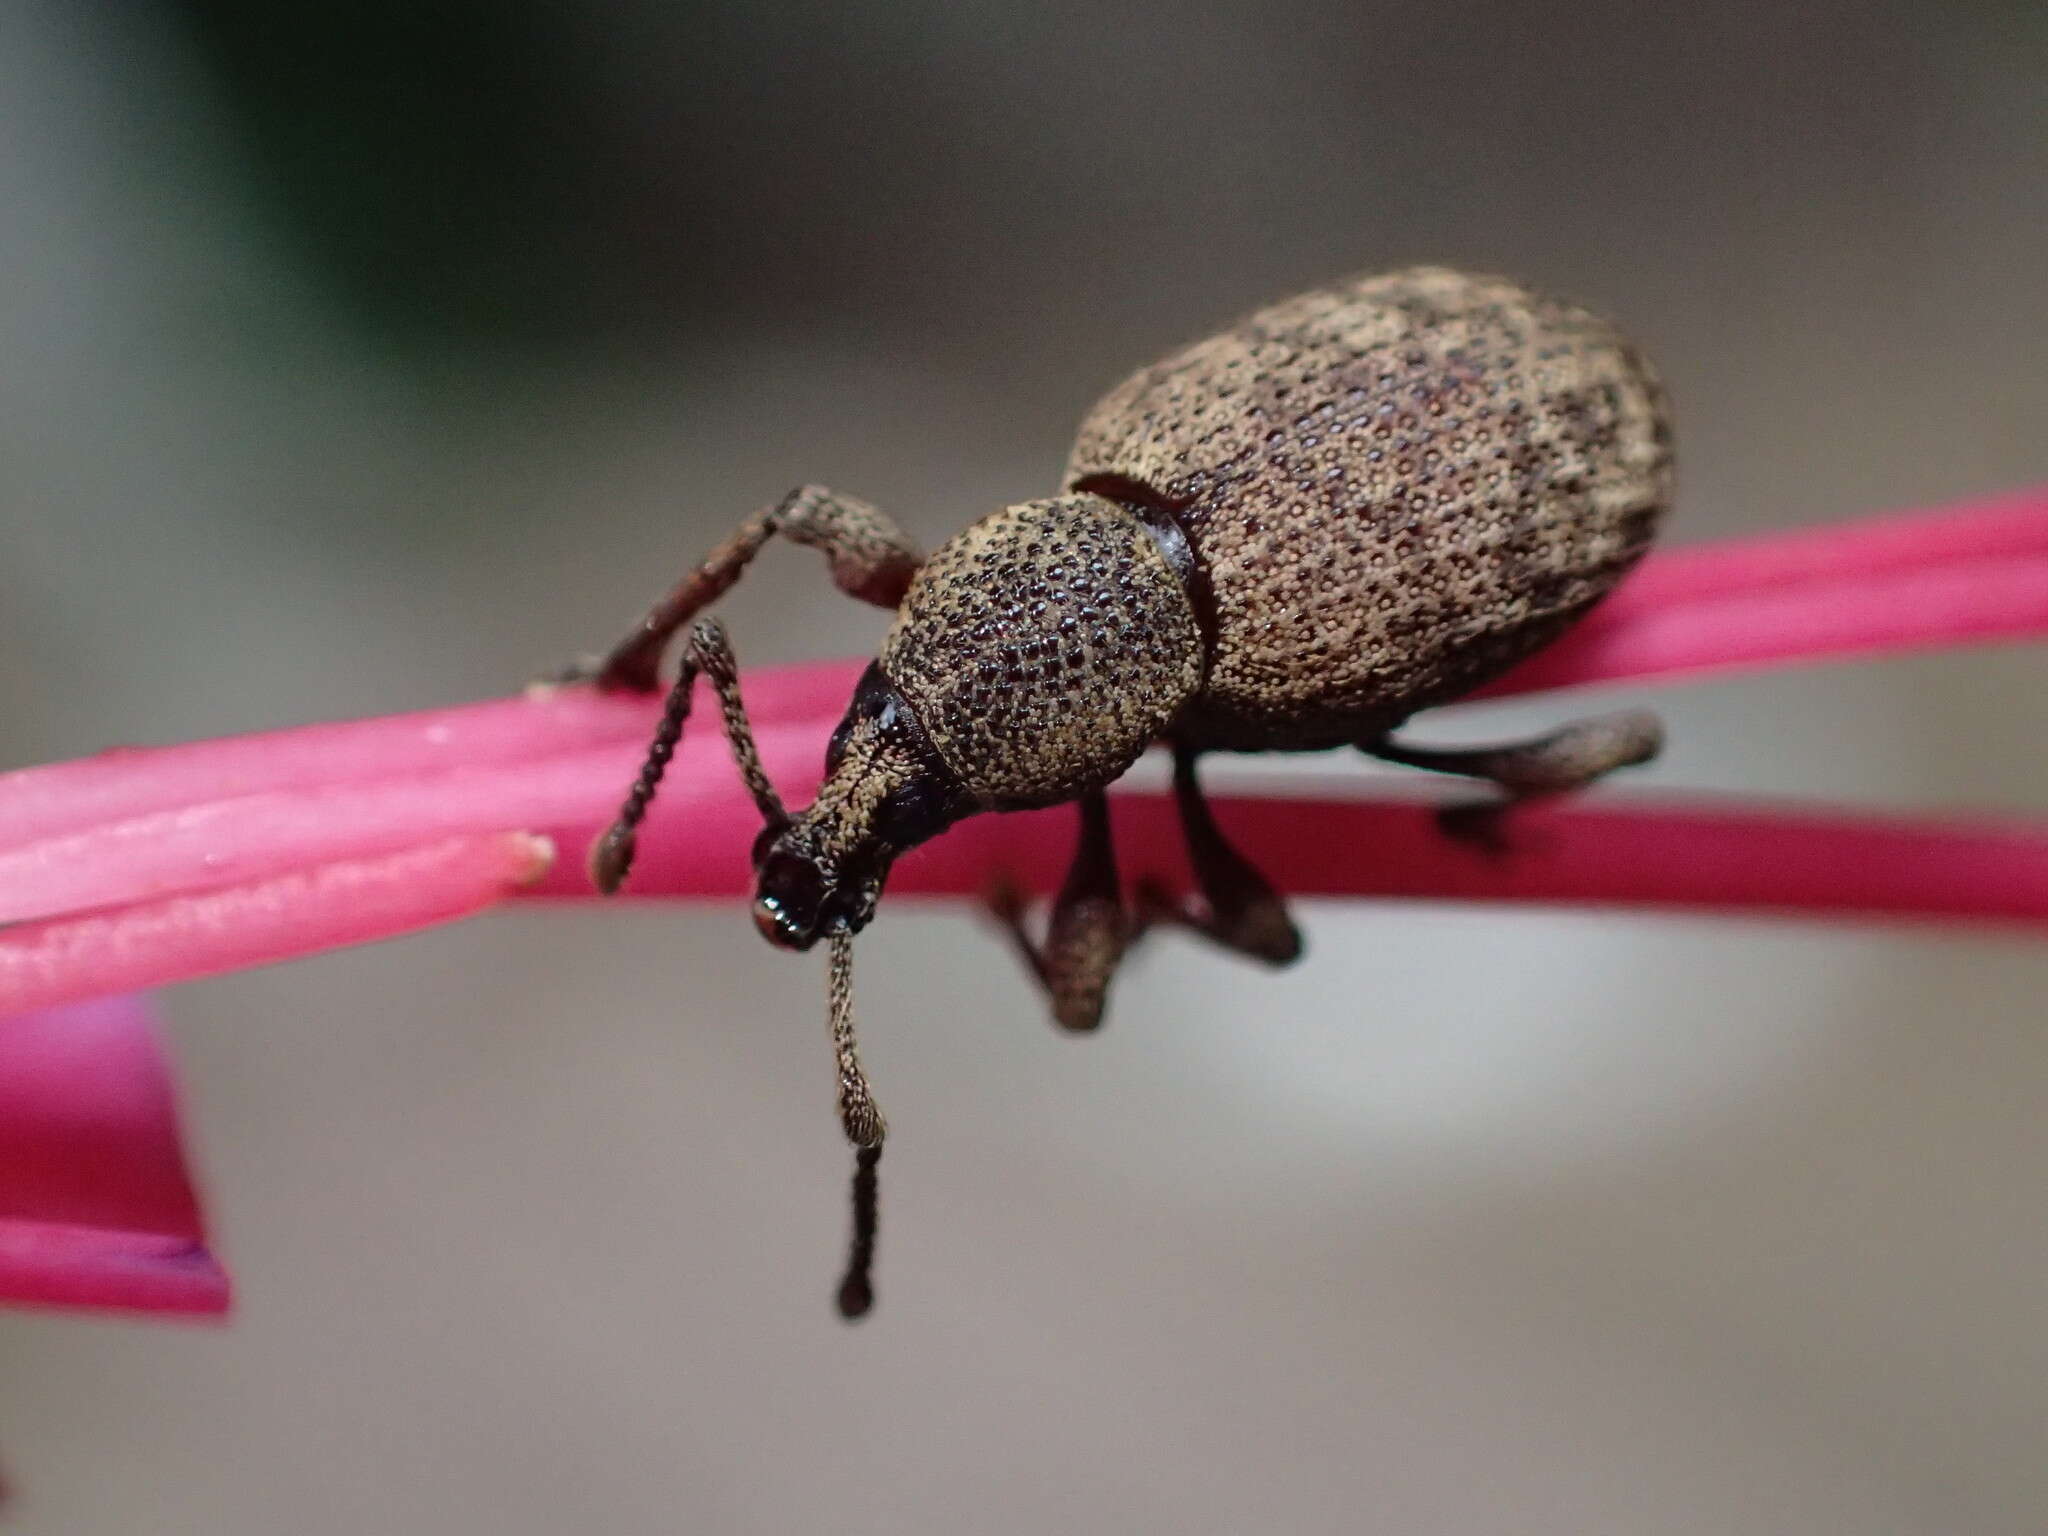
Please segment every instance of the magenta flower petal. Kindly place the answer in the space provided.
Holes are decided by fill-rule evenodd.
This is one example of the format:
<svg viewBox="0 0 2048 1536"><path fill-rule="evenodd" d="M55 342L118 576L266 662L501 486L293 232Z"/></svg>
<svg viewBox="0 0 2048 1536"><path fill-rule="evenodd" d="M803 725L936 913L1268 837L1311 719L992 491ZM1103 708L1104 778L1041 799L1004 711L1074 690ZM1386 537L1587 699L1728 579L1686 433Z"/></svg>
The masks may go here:
<svg viewBox="0 0 2048 1536"><path fill-rule="evenodd" d="M18 1222L0 1222L0 1301L15 1305L213 1316L225 1314L231 1302L230 1278L202 1244L144 1233Z"/></svg>
<svg viewBox="0 0 2048 1536"><path fill-rule="evenodd" d="M149 1005L134 997L111 997L0 1019L0 1300L19 1303L219 1315L229 1303L229 1278L207 1249L200 1208L182 1157L174 1094Z"/></svg>
<svg viewBox="0 0 2048 1536"><path fill-rule="evenodd" d="M540 875L553 857L546 840L514 832L477 837L459 837L372 858L337 862L253 882L85 915L17 925L0 933L0 1017L104 993L138 990L406 933L478 912Z"/></svg>

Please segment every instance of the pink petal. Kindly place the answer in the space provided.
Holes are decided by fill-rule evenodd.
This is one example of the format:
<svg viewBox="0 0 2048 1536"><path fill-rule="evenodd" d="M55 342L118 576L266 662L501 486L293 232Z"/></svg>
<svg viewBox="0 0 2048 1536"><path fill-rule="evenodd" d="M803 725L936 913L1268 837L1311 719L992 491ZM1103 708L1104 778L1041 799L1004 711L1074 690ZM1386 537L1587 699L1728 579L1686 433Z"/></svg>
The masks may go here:
<svg viewBox="0 0 2048 1536"><path fill-rule="evenodd" d="M19 1305L213 1316L224 1315L231 1303L231 1281L203 1244L145 1233L19 1222L0 1222L0 1300Z"/></svg>
<svg viewBox="0 0 2048 1536"><path fill-rule="evenodd" d="M111 997L0 1019L0 1301L204 1313L222 1313L228 1304L229 1279L207 1250L199 1205L182 1157L175 1098L151 1009L137 997Z"/></svg>
<svg viewBox="0 0 2048 1536"><path fill-rule="evenodd" d="M524 834L507 833L478 837L460 837L369 859L332 863L248 884L144 903L98 914L22 924L0 933L0 1017L110 992L138 990L397 935L467 916L488 907L544 871L553 856L550 843Z"/></svg>

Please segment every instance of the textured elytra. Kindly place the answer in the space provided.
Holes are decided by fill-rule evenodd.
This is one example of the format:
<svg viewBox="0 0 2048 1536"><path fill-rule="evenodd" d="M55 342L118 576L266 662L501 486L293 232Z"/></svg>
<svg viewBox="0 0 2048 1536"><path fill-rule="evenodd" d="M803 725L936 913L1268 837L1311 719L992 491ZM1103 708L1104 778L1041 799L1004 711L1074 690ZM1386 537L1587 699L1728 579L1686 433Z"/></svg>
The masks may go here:
<svg viewBox="0 0 2048 1536"><path fill-rule="evenodd" d="M1204 686L1170 730L1182 745L1246 750L1321 747L1376 738L1415 710L1462 694L1545 644L1607 592L1645 550L1671 492L1671 448L1658 381L1631 346L1598 316L1505 279L1424 267L1340 284L1275 305L1130 377L1087 414L1069 464L1068 483L1107 474L1144 484L1173 505L1213 598L1215 634Z"/></svg>
<svg viewBox="0 0 2048 1536"><path fill-rule="evenodd" d="M884 671L914 709L940 758L979 802L993 807L1065 801L1122 773L1195 693L1201 682L1201 638L1180 580L1138 517L1119 505L1093 495L1073 495L1010 507L981 520L934 551L909 589L879 658Z"/></svg>

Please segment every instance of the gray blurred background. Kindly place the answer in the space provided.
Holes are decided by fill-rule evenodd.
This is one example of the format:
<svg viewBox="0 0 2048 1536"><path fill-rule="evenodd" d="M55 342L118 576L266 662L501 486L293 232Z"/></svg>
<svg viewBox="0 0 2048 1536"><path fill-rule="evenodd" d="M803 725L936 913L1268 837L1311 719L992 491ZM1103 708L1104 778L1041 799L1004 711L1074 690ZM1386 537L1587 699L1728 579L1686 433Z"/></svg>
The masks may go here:
<svg viewBox="0 0 2048 1536"><path fill-rule="evenodd" d="M0 1317L0 1432L24 1532L764 1532L2039 1533L2048 1529L2047 951L2024 940L1580 914L1310 905L1308 961L1276 978L1170 938L1137 960L1101 1038L1056 1039L1008 954L971 914L902 903L862 945L867 1053L893 1120L880 1312L852 1331L829 1316L845 1177L820 1030L820 967L759 946L741 909L519 911L409 941L180 990L168 999L194 1139L242 1306L224 1333L29 1315ZM878 500L925 541L1052 485L1079 412L1122 372L1270 297L1358 269L1432 258L1525 273L1622 316L1663 364L1680 407L1682 542L1961 497L2047 479L2048 25L2038 4L1434 3L699 5L12 1L0 34L0 764L484 696L598 642L747 509L808 477ZM2048 814L2040 655L2020 650L1795 673L1658 694L1675 746L1639 783ZM750 664L869 649L885 620L835 598L811 556L773 551L726 611ZM1465 713L1440 731L1488 734L1589 707L1573 699Z"/></svg>

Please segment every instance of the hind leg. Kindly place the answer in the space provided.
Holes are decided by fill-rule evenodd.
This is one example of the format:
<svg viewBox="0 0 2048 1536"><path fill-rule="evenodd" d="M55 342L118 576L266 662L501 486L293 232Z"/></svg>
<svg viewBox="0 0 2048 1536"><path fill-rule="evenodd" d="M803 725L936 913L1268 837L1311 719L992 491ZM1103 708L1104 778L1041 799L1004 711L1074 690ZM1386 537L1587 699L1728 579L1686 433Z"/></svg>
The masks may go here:
<svg viewBox="0 0 2048 1536"><path fill-rule="evenodd" d="M1446 806L1438 815L1447 834L1497 852L1504 848L1504 818L1515 804L1572 792L1620 768L1642 764L1655 757L1663 744L1662 724L1652 712L1636 710L1574 721L1529 741L1456 749L1434 749L1404 746L1384 738L1360 744L1360 751L1392 763L1490 781L1504 791L1503 799Z"/></svg>

